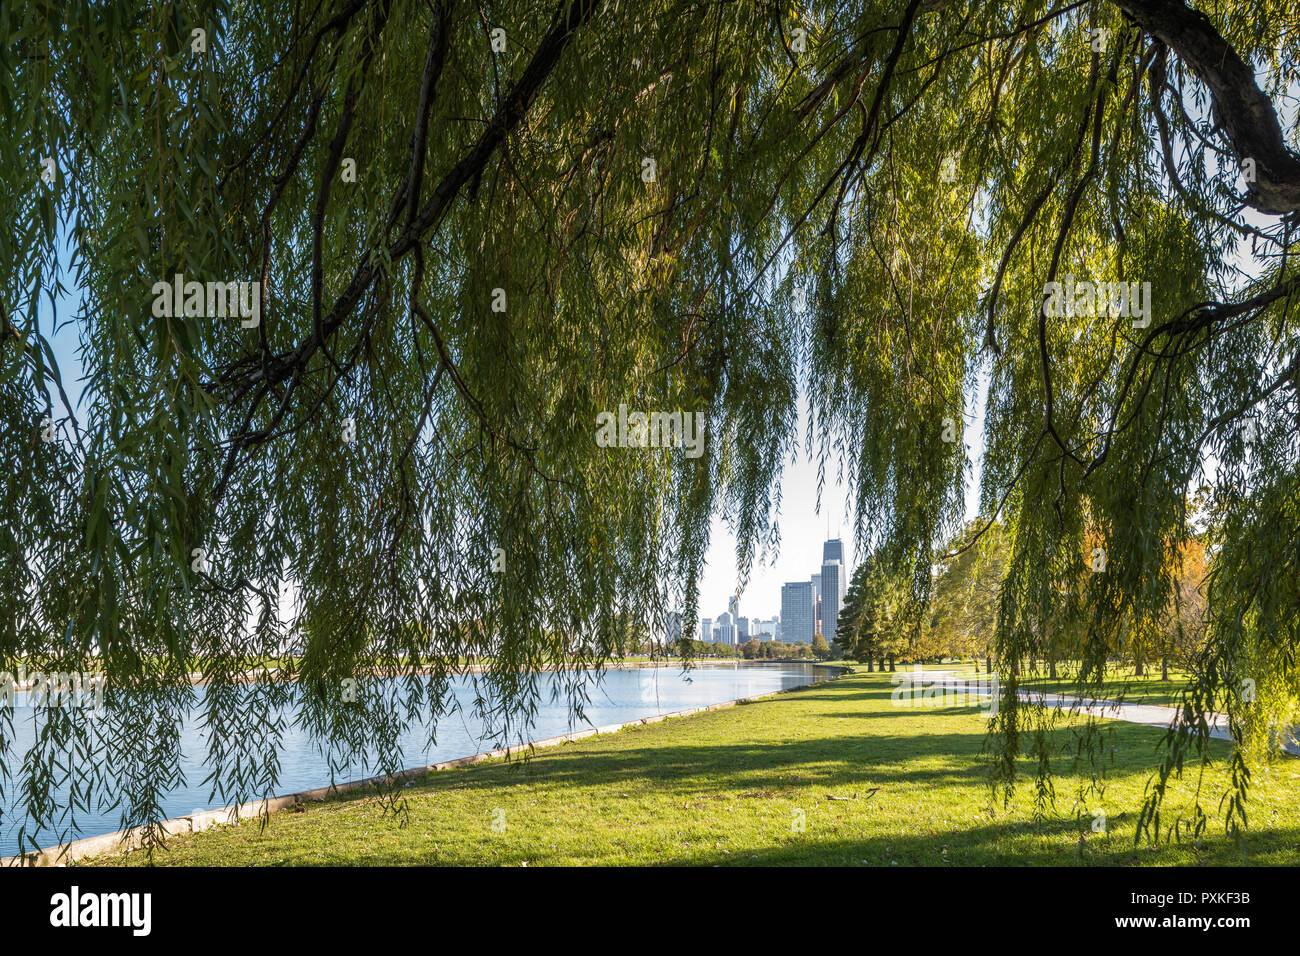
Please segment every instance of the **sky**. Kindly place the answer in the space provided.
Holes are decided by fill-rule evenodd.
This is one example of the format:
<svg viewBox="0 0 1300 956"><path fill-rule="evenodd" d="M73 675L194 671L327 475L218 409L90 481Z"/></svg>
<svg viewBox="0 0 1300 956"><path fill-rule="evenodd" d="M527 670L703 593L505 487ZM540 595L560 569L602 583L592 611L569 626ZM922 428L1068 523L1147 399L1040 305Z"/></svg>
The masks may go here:
<svg viewBox="0 0 1300 956"><path fill-rule="evenodd" d="M817 464L804 454L800 442L798 458L787 463L782 475L782 505L778 518L781 542L780 551L768 565L755 562L739 602L740 616L767 620L780 614L781 584L807 580L821 571L823 542L829 537L842 539L849 573L858 565L857 547L853 538L854 514L851 490L835 480L840 469L835 459L828 460L820 511L817 507ZM728 608L728 598L736 591L738 580L736 539L716 515L711 525L710 542L700 590L699 617L715 618ZM984 424L984 395L988 382L987 374L980 374L973 394L968 396L965 435L974 467L967 477L965 507L967 520L978 514L978 488ZM807 427L807 401L801 396L799 407L802 416L796 434L804 435Z"/></svg>

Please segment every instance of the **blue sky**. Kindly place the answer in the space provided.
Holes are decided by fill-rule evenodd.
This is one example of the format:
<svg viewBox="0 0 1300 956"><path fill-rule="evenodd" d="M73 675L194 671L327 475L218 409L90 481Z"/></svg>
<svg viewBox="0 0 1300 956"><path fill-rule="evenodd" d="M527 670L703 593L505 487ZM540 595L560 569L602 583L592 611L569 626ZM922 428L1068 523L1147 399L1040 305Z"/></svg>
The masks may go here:
<svg viewBox="0 0 1300 956"><path fill-rule="evenodd" d="M788 462L782 474L782 507L778 517L781 540L780 553L766 566L756 561L740 600L741 616L766 619L780 614L780 585L792 581L804 581L821 570L822 548L829 524L830 537L840 537L844 542L845 554L850 570L859 562L852 530L854 526L852 492L837 481L838 463L828 461L820 511L817 506L817 465L803 451L801 442L796 458ZM714 617L726 610L729 597L736 592L738 580L735 538L720 518L713 519L699 603L699 617ZM978 513L978 483L984 421L983 389L987 384L987 376L980 375L975 395L968 396L968 417L964 433L974 461L974 471L967 476L965 506L968 519ZM799 424L799 435L806 432L806 417ZM807 402L800 398L800 410L806 416Z"/></svg>

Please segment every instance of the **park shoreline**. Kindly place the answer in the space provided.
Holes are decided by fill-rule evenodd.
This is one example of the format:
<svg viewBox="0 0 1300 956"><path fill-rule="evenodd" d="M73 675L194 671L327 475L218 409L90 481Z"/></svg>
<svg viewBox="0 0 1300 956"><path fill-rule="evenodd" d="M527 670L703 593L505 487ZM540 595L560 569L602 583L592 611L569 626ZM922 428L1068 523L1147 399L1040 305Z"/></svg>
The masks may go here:
<svg viewBox="0 0 1300 956"><path fill-rule="evenodd" d="M812 668L832 671L826 677L783 690L696 707L541 739L423 766L406 769L392 775L380 775L299 792L256 800L160 821L153 826L165 837L206 831L214 826L238 824L243 819L279 812L301 804L322 802L334 796L407 782L436 772L467 767L492 759L509 758L522 753L553 747L599 735L615 733L630 727L648 725L759 701L800 690L853 673L853 667L809 661L772 661L771 663L808 663ZM143 845L150 827L145 825L85 838L0 859L0 867L38 867L61 866L89 858L128 853ZM672 662L627 662L610 669L629 669L671 666ZM738 661L710 661L709 664L770 663L766 661Z"/></svg>

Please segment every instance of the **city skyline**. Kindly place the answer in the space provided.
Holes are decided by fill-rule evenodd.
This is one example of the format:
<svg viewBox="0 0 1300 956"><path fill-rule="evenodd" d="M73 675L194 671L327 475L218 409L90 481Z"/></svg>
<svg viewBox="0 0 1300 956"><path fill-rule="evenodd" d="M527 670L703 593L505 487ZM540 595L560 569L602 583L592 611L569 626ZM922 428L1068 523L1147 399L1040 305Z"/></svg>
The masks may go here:
<svg viewBox="0 0 1300 956"><path fill-rule="evenodd" d="M744 643L748 638L768 634L770 639L788 642L810 642L816 634L821 634L829 641L833 639L850 572L843 561L844 551L842 538L826 538L822 544L822 562L819 570L802 579L783 582L780 589L780 613L770 618L743 614L738 595L728 597L727 610L715 617L700 615L699 638L706 642L723 642L734 646Z"/></svg>
<svg viewBox="0 0 1300 956"><path fill-rule="evenodd" d="M777 518L780 535L779 553L765 562L756 554L746 586L740 590L740 600L749 618L779 616L781 585L820 573L827 539L842 539L843 563L849 572L861 561L853 531L856 519L850 493L840 478L846 467L843 459L833 454L826 459L824 482L819 492L818 465L805 454L795 454L782 463L782 508ZM700 583L697 617L725 609L739 588L736 540L720 516L711 518L709 544ZM972 465L966 477L964 500L965 521L979 514L979 488L984 450L984 428L988 370L981 370L967 395L966 440L970 444ZM806 396L801 394L797 405L801 422L809 415Z"/></svg>

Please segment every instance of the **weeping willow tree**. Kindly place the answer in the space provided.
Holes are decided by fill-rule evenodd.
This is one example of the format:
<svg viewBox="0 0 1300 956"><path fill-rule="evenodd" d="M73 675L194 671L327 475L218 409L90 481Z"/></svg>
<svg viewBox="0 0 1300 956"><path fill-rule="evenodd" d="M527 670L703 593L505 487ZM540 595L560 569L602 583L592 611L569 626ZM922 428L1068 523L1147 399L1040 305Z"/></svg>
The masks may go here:
<svg viewBox="0 0 1300 956"><path fill-rule="evenodd" d="M802 447L855 488L858 542L923 605L942 545L959 522L972 453L962 431L972 394L988 383L982 509L1013 541L996 630L1000 661L1036 655L1048 620L1073 621L1082 685L1094 680L1119 622L1170 603L1169 542L1187 536L1189 489L1213 484L1211 634L1143 822L1157 836L1163 782L1206 746L1207 713L1227 709L1237 741L1237 801L1277 727L1295 716L1300 506L1294 240L1300 191L1293 108L1297 69L1296 0L1189 7L1179 1L771 3L700 0L373 0L53 3L0 3L0 202L12 228L0 233L0 441L3 445L0 667L107 673L109 706L98 722L50 709L17 767L12 710L0 718L7 794L22 793L24 834L69 827L94 794L114 794L125 825L150 824L180 773L180 718L198 708L214 797L233 802L276 791L286 712L311 729L339 773L364 751L378 773L403 767L398 732L449 707L451 682L473 660L476 709L504 736L528 725L553 669L574 713L586 699L582 669L604 666L630 632L661 633L670 612L692 620L711 513L736 527L741 575L778 544L780 462ZM1006 674L1007 695L992 733L1004 784L1027 747L1050 776L1043 716L1019 704ZM50 328L64 291L77 299L67 322L79 341L80 403L70 401ZM704 435L702 456L637 433L634 414L680 413ZM1105 559L1072 597L1052 586L1091 567ZM618 417L619 441L596 440L601 413Z"/></svg>

